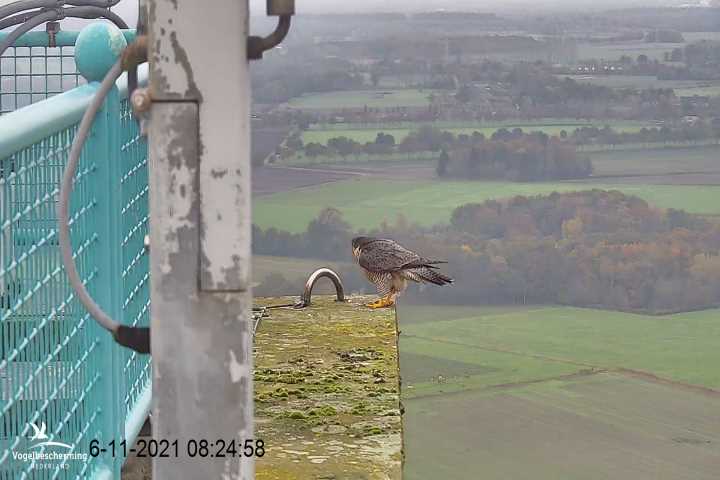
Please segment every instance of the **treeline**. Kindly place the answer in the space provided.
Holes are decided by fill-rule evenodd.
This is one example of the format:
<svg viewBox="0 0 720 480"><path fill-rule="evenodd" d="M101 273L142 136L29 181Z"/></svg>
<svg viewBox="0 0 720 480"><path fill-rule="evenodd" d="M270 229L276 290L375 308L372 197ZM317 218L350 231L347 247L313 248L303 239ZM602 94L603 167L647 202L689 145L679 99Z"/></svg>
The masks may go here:
<svg viewBox="0 0 720 480"><path fill-rule="evenodd" d="M469 146L462 146L449 153L443 152L438 160L437 171L438 176L471 179L503 179L526 182L559 179L585 178L593 173L593 167L589 158L579 156L574 145L569 145L540 132L532 134L522 134L507 138L479 141Z"/></svg>
<svg viewBox="0 0 720 480"><path fill-rule="evenodd" d="M655 209L641 199L613 191L592 191L535 197L518 197L508 200L466 205L455 209L448 224L426 229L400 221L395 225L383 225L379 230L365 233L394 238L430 257L449 260L448 269L457 283L449 289L427 289L420 294L423 300L439 303L494 304L557 304L656 313L684 311L714 307L720 305L720 225L683 211ZM292 235L274 230L255 230L254 253L351 261L350 240L354 234L338 211L330 209L322 213L303 234ZM340 271L348 289L372 291L353 265Z"/></svg>
<svg viewBox="0 0 720 480"><path fill-rule="evenodd" d="M704 141L720 141L720 122L709 122L693 118L681 126L675 127L664 126L658 127L643 128L635 132L628 132L618 131L609 126L600 128L592 126L576 128L569 136L566 131L560 133L561 138L569 139L576 145L582 146L593 145L602 145L613 146L626 144L669 143L690 143Z"/></svg>
<svg viewBox="0 0 720 480"><path fill-rule="evenodd" d="M665 53L664 57L666 61L677 62L682 62L685 66L666 66L658 67L657 75L659 79L682 80L713 80L720 79L720 42L704 40L687 45L683 48L677 48Z"/></svg>
<svg viewBox="0 0 720 480"><path fill-rule="evenodd" d="M302 148L308 158L339 156L345 158L352 155L388 155L398 153L440 152L437 169L438 177L486 178L528 182L555 179L584 178L593 173L592 164L588 158L578 156L574 145L564 143L541 132L525 134L520 128L510 131L504 128L496 131L489 140L480 132L475 131L472 135L462 134L457 136L433 127L426 126L409 133L399 144L393 136L380 131L374 141L363 144L345 136L331 138L325 146L313 141ZM296 136L291 144L298 146Z"/></svg>
<svg viewBox="0 0 720 480"><path fill-rule="evenodd" d="M533 181L557 179L583 178L592 174L592 164L588 158L578 156L574 145L567 144L542 132L525 133L518 128L511 131L504 128L497 130L488 140L483 133L476 131L470 135L464 134L457 135L434 127L425 126L410 133L398 144L394 136L383 132L378 133L375 141L362 144L345 136L332 138L324 145L314 142L305 144L303 152L309 158L340 156L344 158L353 155L386 155L398 153L414 154L422 152L439 152L437 172L440 177L501 178L516 181Z"/></svg>
<svg viewBox="0 0 720 480"><path fill-rule="evenodd" d="M605 74L632 75L644 75L655 76L661 80L705 80L709 81L720 79L720 73L718 67L720 63L720 42L707 40L703 40L664 52L663 57L665 64L657 59L652 59L645 54L641 54L634 58L623 54L618 61L610 61L599 59L585 59L583 65ZM648 35L654 35L651 31Z"/></svg>
<svg viewBox="0 0 720 480"><path fill-rule="evenodd" d="M298 131L287 143L289 157L301 150L306 157L313 159L321 157L346 157L364 155L387 155L401 153L411 154L422 152L452 152L449 156L453 169L448 162L448 158L441 158L438 167L439 176L458 174L481 178L513 178L525 180L564 178L582 178L592 173L592 166L587 159L575 153L575 147L595 145L613 147L619 145L660 143L669 144L720 141L720 123L695 118L678 126L644 127L635 132L622 132L611 127L583 126L570 131L562 130L554 138L542 132L526 132L521 128L500 128L488 138L480 131L457 135L434 127L426 126L411 132L399 142L391 133L379 132L374 141L362 143L346 136L333 137L324 145L317 142L303 144ZM520 164L524 173L517 173Z"/></svg>

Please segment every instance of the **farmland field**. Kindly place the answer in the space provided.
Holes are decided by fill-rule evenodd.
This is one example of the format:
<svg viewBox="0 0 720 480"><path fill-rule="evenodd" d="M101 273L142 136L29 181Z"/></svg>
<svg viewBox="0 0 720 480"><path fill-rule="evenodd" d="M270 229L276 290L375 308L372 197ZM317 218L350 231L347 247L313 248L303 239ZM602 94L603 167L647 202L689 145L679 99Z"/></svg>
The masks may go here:
<svg viewBox="0 0 720 480"><path fill-rule="evenodd" d="M530 360L543 363L569 365L575 371L586 368L607 369L626 368L650 372L666 379L720 390L720 371L714 366L720 363L720 349L715 348L720 335L719 310L713 310L664 316L649 316L609 311L563 307L540 307L501 310L478 307L473 313L466 310L445 320L447 311L454 307L400 306L399 313L403 336L402 351L412 354L429 354L447 360L462 361L486 355L515 357L520 360L503 360L500 364L508 376L521 369L513 363ZM450 388L454 382L449 382L440 387L429 378L414 385L413 396ZM434 315L435 321L405 321L418 313L426 318ZM464 388L473 381L473 377L461 380ZM508 377L502 383L517 381ZM494 365L492 360L483 364Z"/></svg>
<svg viewBox="0 0 720 480"><path fill-rule="evenodd" d="M617 189L629 194L636 195L659 207L683 209L691 212L705 214L720 214L720 186L648 185L589 183L535 183L436 181L415 181L360 179L339 182L260 197L254 203L254 223L263 228L273 227L293 232L304 232L308 224L323 208L330 207L338 208L355 229L376 227L383 221L394 223L400 214L410 221L428 226L437 223L446 223L453 209L463 204L519 195L532 196L560 192L585 190L590 188Z"/></svg>
<svg viewBox="0 0 720 480"><path fill-rule="evenodd" d="M692 43L703 40L720 41L720 32L683 32L683 37L687 43Z"/></svg>
<svg viewBox="0 0 720 480"><path fill-rule="evenodd" d="M376 139L377 134L381 132L392 135L399 144L411 131L419 129L424 124L419 124L413 128L398 128L386 127L310 130L303 132L302 139L305 144L313 142L327 144L328 140L335 137L345 136L361 143L371 142ZM515 128L521 128L526 132L532 132L541 131L551 136L558 136L563 129L569 134L578 128L594 125L589 123L573 122L564 124L552 123L553 124L529 123L506 124L499 126L495 125L471 124L463 126L446 126L430 124L444 131L448 131L456 135L465 134L470 135L477 130L488 138L499 129L504 128L511 130ZM638 132L644 127L649 127L650 125L638 122L608 122L610 126L621 132ZM593 124L601 129L605 123Z"/></svg>
<svg viewBox="0 0 720 480"><path fill-rule="evenodd" d="M689 383L703 387L720 388L720 374L714 366L720 362L720 352L714 347L720 331L717 310L660 317L561 307L474 307L409 306L401 304L398 309L402 333L400 346L407 452L406 479L444 478L463 480L465 471L482 472L487 479L522 478L545 479L569 478L666 479L715 479L720 439L720 423L707 421L708 415L720 407L720 394L683 385ZM620 369L640 370L648 374L624 372Z"/></svg>
<svg viewBox="0 0 720 480"><path fill-rule="evenodd" d="M701 96L720 96L720 85L716 84L711 85L686 88L680 88L675 90L676 96L692 96L696 95Z"/></svg>
<svg viewBox="0 0 720 480"><path fill-rule="evenodd" d="M596 176L667 175L680 172L684 174L703 173L720 173L720 148L714 147L675 148L646 150L594 152L589 154L594 166Z"/></svg>
<svg viewBox="0 0 720 480"><path fill-rule="evenodd" d="M400 90L375 90L341 91L304 95L288 101L288 106L294 108L320 110L350 108L362 108L366 106L372 108L405 107L422 107L430 104L430 96L433 90L402 89Z"/></svg>
<svg viewBox="0 0 720 480"><path fill-rule="evenodd" d="M720 399L633 378L607 373L486 391L468 391L456 394L405 400L406 465L404 478L408 480L481 478L489 480L520 479L547 480L567 479L662 480L712 480L717 478L719 431L718 422L707 422L720 407ZM483 472L476 477L468 477L466 472Z"/></svg>

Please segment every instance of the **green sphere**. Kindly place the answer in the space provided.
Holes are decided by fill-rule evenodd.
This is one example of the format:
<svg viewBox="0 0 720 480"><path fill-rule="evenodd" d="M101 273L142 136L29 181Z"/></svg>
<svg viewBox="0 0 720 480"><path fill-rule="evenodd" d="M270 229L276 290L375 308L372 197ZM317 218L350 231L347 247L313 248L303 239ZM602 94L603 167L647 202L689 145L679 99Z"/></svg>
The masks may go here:
<svg viewBox="0 0 720 480"><path fill-rule="evenodd" d="M120 29L114 25L107 23L93 23L82 29L77 38L75 48L75 60L78 71L88 82L101 81L116 62L128 43Z"/></svg>

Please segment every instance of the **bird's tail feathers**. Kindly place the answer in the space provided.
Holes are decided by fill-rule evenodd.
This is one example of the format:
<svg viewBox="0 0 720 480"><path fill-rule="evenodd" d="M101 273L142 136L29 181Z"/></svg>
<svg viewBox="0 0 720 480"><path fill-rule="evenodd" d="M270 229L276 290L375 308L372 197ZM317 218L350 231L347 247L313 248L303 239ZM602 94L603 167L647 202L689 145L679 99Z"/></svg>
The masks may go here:
<svg viewBox="0 0 720 480"><path fill-rule="evenodd" d="M453 279L439 272L426 267L416 270L416 274L423 280L429 283L436 284L434 285L442 286L454 283Z"/></svg>
<svg viewBox="0 0 720 480"><path fill-rule="evenodd" d="M439 264L447 264L447 261L437 260L433 260L421 259L409 263L403 266L403 269L426 268L430 268L435 269L440 268L435 266Z"/></svg>

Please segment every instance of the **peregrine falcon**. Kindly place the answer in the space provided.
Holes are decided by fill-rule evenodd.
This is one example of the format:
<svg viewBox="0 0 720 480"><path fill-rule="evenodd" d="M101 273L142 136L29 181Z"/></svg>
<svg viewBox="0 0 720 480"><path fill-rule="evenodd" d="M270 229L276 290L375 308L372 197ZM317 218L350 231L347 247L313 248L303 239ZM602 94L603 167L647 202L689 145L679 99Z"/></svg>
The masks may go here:
<svg viewBox="0 0 720 480"><path fill-rule="evenodd" d="M380 299L366 306L374 309L393 306L397 298L407 287L408 280L420 283L430 283L441 286L453 283L453 279L437 271L436 265L448 262L426 259L400 245L393 240L368 237L357 237L352 240L353 255L370 282L376 286Z"/></svg>

